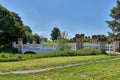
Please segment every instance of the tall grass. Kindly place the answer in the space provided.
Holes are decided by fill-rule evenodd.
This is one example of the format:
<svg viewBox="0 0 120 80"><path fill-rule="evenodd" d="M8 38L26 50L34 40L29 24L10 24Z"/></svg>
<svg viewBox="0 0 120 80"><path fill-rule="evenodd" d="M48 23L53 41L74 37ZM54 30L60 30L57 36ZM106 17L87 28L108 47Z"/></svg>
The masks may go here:
<svg viewBox="0 0 120 80"><path fill-rule="evenodd" d="M97 50L91 49L81 49L83 50L73 51L57 51L50 53L35 54L17 54L3 53L3 51L0 55L0 62L7 62L16 61L20 61L34 59L41 58L56 57L72 56L80 56L95 55L99 55L104 54L102 52Z"/></svg>
<svg viewBox="0 0 120 80"><path fill-rule="evenodd" d="M80 49L82 50L74 51L56 51L48 54L49 57L53 57L66 56L80 56L93 55L98 55L105 54L101 52L101 51L93 49Z"/></svg>

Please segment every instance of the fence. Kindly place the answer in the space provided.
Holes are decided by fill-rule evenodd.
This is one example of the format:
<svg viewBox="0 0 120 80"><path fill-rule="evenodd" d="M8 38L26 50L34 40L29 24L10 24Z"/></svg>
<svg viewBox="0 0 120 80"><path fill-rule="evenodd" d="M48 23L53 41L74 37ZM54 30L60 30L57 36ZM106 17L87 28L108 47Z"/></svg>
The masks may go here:
<svg viewBox="0 0 120 80"><path fill-rule="evenodd" d="M41 43L43 44L22 44L22 47L21 52L24 53L28 51L29 51L37 53L47 52L51 52L55 50L57 46L57 44L45 44ZM86 48L91 48L99 50L100 48L100 44L84 44L83 47ZM113 51L114 44L106 44L105 46L105 50L109 51ZM76 50L76 44L68 44L71 48L71 50ZM14 41L13 46L14 48L18 48L18 43L17 45Z"/></svg>

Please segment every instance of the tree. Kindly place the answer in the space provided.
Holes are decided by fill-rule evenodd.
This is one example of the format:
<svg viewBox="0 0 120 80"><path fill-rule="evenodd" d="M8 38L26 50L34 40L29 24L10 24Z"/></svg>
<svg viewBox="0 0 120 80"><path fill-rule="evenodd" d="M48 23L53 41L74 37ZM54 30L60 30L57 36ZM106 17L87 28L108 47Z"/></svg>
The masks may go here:
<svg viewBox="0 0 120 80"><path fill-rule="evenodd" d="M0 33L0 45L9 46L11 46L12 41L15 41L19 38L25 38L27 40L26 38L30 38L31 35L32 37L32 31L29 26L25 26L22 21L20 16L16 13L15 12L11 12L5 8L1 5L0 6L0 29L3 30L4 33Z"/></svg>
<svg viewBox="0 0 120 80"><path fill-rule="evenodd" d="M60 51L65 52L63 51L68 51L72 48L69 46L68 46L67 42L68 38L68 34L65 32L64 31L61 35L61 36L58 37L57 46L56 51Z"/></svg>
<svg viewBox="0 0 120 80"><path fill-rule="evenodd" d="M91 40L90 36L85 36L84 38L84 42L90 42Z"/></svg>
<svg viewBox="0 0 120 80"><path fill-rule="evenodd" d="M113 37L116 38L120 37L120 1L118 0L117 1L117 5L116 6L112 8L110 16L114 19L111 21L106 21L111 29L113 29L111 30L113 31L108 33Z"/></svg>
<svg viewBox="0 0 120 80"><path fill-rule="evenodd" d="M36 40L37 43L39 44L42 40L42 39L36 32L33 36L33 39Z"/></svg>
<svg viewBox="0 0 120 80"><path fill-rule="evenodd" d="M107 35L109 36L106 36L106 43L110 44L111 42L112 44L112 40L111 36Z"/></svg>
<svg viewBox="0 0 120 80"><path fill-rule="evenodd" d="M14 19L11 13L12 12L10 12L5 8L1 6L3 5L0 5L0 27L4 32L5 33L0 33L0 43L1 41L0 45L4 44L8 45L7 44L9 45L11 42L12 37L13 39L13 34L15 33L14 26L15 24Z"/></svg>
<svg viewBox="0 0 120 80"><path fill-rule="evenodd" d="M22 21L20 16L16 13L15 12L11 12L13 16L15 22L14 29L16 34L14 34L14 39L15 37L14 41L15 40L18 38L26 38L22 40L26 40L26 39L28 36L28 34L33 34L32 33L32 32L29 26L24 25ZM31 35L31 36L32 36L33 35Z"/></svg>
<svg viewBox="0 0 120 80"><path fill-rule="evenodd" d="M73 37L72 39L71 37L69 41L72 42L76 42L76 37Z"/></svg>
<svg viewBox="0 0 120 80"><path fill-rule="evenodd" d="M15 12L11 12L14 17L14 20L21 24L22 26L23 24L23 23L20 16L16 13Z"/></svg>
<svg viewBox="0 0 120 80"><path fill-rule="evenodd" d="M52 41L57 41L57 40L61 33L59 29L60 28L54 27L51 33L51 37Z"/></svg>
<svg viewBox="0 0 120 80"><path fill-rule="evenodd" d="M117 1L117 5L111 9L111 13L110 16L114 19L111 21L106 21L111 29L112 29L112 32L109 32L109 34L113 39L117 39L120 38L120 1L118 0Z"/></svg>
<svg viewBox="0 0 120 80"><path fill-rule="evenodd" d="M27 42L31 42L32 41L32 37L33 37L32 31L29 26L24 25L26 26L24 26L25 29L22 33L23 42L26 43Z"/></svg>

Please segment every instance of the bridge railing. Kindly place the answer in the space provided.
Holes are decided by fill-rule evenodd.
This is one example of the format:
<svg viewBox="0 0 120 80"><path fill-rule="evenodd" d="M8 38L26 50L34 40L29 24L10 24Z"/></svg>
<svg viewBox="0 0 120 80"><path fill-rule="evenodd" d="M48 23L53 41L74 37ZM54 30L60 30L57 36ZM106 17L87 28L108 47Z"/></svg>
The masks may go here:
<svg viewBox="0 0 120 80"><path fill-rule="evenodd" d="M41 48L41 45L39 44L24 44L23 43L22 48Z"/></svg>
<svg viewBox="0 0 120 80"><path fill-rule="evenodd" d="M57 45L58 44L24 44L23 43L22 48L26 48L31 49L29 48L34 49L56 49ZM98 44L84 44L84 46L83 44L84 48L90 48L99 49L100 45ZM105 44L105 49L111 51L113 51L114 44ZM71 50L76 50L76 44L68 44L71 48ZM16 48L18 48L18 44L14 43L13 42L13 47Z"/></svg>
<svg viewBox="0 0 120 80"><path fill-rule="evenodd" d="M58 44L45 44L44 47L44 49L56 49L57 45Z"/></svg>

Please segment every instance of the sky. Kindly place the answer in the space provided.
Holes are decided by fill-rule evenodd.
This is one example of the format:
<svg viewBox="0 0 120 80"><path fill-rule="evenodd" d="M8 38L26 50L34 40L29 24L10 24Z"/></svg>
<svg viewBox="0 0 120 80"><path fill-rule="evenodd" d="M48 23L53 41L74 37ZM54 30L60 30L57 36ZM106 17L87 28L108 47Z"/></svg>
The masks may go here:
<svg viewBox="0 0 120 80"><path fill-rule="evenodd" d="M104 21L108 21L113 19L109 16L110 14L111 9L116 5L116 0L0 0L0 4L6 8L10 11L12 11L18 13L22 20L24 24L30 26L31 30L32 28L33 33L38 33L40 36L47 37L49 40L51 36L50 35L54 27L58 27L62 33L63 31L67 32L69 35L69 37L74 37L76 33L77 34L84 34L87 36L102 34L105 35L109 35L106 33L112 30L108 27L108 24Z"/></svg>

